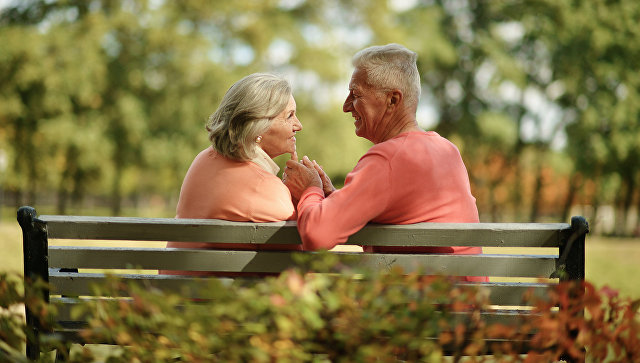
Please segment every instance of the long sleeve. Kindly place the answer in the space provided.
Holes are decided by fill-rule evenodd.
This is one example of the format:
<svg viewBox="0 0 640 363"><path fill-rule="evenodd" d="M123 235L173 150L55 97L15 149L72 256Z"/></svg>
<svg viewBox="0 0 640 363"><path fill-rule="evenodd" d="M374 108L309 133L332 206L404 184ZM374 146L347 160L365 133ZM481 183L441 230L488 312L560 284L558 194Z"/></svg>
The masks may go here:
<svg viewBox="0 0 640 363"><path fill-rule="evenodd" d="M298 204L298 228L305 250L331 249L338 244L345 242L350 235L356 232L386 209L389 199L389 193L391 186L389 162L382 156L377 154L368 154L361 159L354 170L348 174L343 188L334 192L329 197L324 198L322 190L316 187L309 187L303 194Z"/></svg>

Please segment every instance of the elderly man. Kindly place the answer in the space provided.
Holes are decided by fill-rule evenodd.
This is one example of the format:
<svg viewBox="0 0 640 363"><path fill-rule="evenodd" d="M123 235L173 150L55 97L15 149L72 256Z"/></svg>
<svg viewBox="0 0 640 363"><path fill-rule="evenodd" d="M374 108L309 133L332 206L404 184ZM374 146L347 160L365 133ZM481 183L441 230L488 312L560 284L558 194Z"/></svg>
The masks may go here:
<svg viewBox="0 0 640 363"><path fill-rule="evenodd" d="M385 224L408 224L422 222L479 222L475 199L471 193L467 171L458 150L451 142L432 131L425 132L417 124L416 113L420 92L420 79L416 64L417 54L397 44L365 48L353 57L354 70L349 86L349 93L343 105L343 112L353 115L356 134L375 143L347 176L343 188L336 191L320 166L305 156L301 162L289 159L283 180L298 203L298 228L305 250L331 249L370 222ZM378 247L374 252L481 253L481 249L476 247Z"/></svg>

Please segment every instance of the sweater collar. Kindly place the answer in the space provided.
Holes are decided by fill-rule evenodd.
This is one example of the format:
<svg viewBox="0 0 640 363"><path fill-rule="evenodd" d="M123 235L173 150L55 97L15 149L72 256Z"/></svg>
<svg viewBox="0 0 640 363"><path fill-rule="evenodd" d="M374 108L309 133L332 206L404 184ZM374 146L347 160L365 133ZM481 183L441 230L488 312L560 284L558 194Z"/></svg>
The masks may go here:
<svg viewBox="0 0 640 363"><path fill-rule="evenodd" d="M278 166L261 147L257 146L255 156L250 160L269 173L270 173L276 176L280 169Z"/></svg>

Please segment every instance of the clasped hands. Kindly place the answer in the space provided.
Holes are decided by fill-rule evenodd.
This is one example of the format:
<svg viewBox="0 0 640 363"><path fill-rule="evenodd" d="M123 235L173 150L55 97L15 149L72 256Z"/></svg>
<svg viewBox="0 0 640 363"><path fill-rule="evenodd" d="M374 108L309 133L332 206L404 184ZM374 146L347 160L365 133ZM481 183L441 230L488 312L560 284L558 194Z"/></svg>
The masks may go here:
<svg viewBox="0 0 640 363"><path fill-rule="evenodd" d="M286 166L282 177L283 183L287 186L291 193L295 201L299 200L305 190L311 186L316 186L323 189L325 197L331 194L335 189L332 184L330 179L326 174L323 169L316 161L311 161L306 155L299 161L295 150L291 155L291 159L286 162Z"/></svg>

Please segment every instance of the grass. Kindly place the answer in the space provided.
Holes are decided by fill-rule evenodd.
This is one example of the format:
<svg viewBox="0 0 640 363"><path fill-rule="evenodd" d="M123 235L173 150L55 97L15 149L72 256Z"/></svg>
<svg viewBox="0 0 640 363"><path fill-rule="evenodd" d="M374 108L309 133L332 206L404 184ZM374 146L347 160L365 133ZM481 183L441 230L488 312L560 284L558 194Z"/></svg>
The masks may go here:
<svg viewBox="0 0 640 363"><path fill-rule="evenodd" d="M22 272L23 268L22 236L20 228L17 222L11 223L4 221L0 221L0 271L7 272Z"/></svg>
<svg viewBox="0 0 640 363"><path fill-rule="evenodd" d="M640 238L610 238L598 236L588 236L586 246L586 279L597 287L608 286L619 291L622 296L640 299L640 258ZM22 238L20 228L17 222L2 220L0 224L0 271L22 272ZM491 250L485 252L496 253ZM142 245L147 242L138 242Z"/></svg>
<svg viewBox="0 0 640 363"><path fill-rule="evenodd" d="M586 279L599 287L606 285L619 291L621 295L636 299L640 299L640 260L640 238L608 238L596 237L587 239L586 248Z"/></svg>

